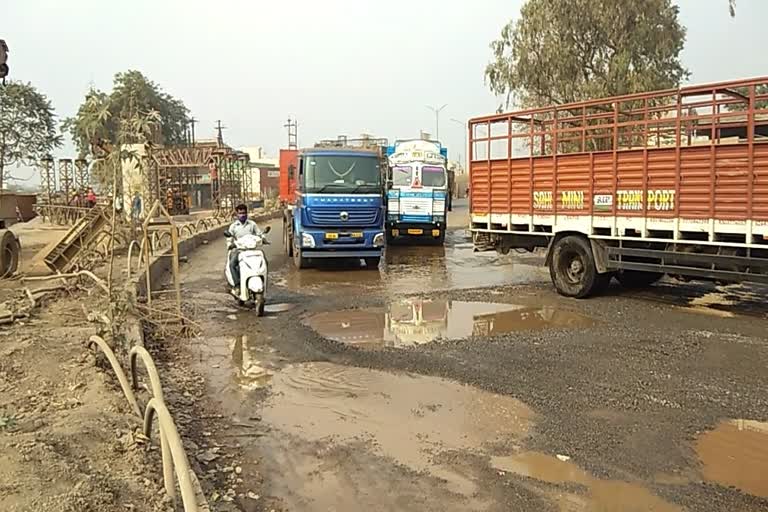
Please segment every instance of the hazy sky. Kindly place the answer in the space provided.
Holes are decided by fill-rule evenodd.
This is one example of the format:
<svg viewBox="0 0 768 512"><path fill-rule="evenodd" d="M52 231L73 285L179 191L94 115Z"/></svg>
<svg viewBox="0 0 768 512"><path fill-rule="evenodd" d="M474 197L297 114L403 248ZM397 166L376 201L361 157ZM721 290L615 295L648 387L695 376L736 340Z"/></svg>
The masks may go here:
<svg viewBox="0 0 768 512"><path fill-rule="evenodd" d="M490 58L489 45L507 21L518 16L522 0L478 0L471 2L428 0L390 0L386 2L343 2L339 0L246 1L226 0L0 0L0 35L10 46L9 64L13 78L30 82L47 95L61 118L74 114L90 84L107 91L116 72L137 68L176 97L181 98L199 121L197 137L213 138L215 121L220 118L227 127L224 139L233 146L263 145L271 156L288 140L283 125L289 115L299 120L299 145L309 145L318 139L367 132L391 139L418 136L420 128L434 133L435 118L425 105L448 105L440 116L440 137L454 157L463 152L463 127L451 121L493 112L497 103L484 84L483 70ZM707 82L768 74L768 61L763 50L768 9L767 0L738 0L737 19L729 19L726 0L679 0L682 22L689 29L683 60L692 72L691 82ZM56 157L72 157L75 151L69 142Z"/></svg>

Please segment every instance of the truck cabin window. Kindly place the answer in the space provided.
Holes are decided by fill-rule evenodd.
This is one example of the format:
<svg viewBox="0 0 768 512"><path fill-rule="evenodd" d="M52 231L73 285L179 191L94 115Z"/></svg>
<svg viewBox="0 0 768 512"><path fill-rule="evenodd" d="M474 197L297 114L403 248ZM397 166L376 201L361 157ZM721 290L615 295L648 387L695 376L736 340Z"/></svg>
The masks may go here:
<svg viewBox="0 0 768 512"><path fill-rule="evenodd" d="M304 173L304 191L310 193L376 193L380 191L381 181L381 171L378 158L365 156L327 156L319 155L307 157Z"/></svg>
<svg viewBox="0 0 768 512"><path fill-rule="evenodd" d="M397 166L392 169L392 180L394 186L407 186L411 185L412 177L412 168L407 166Z"/></svg>
<svg viewBox="0 0 768 512"><path fill-rule="evenodd" d="M445 168L433 166L422 166L422 186L429 187L444 187L446 184L446 173Z"/></svg>

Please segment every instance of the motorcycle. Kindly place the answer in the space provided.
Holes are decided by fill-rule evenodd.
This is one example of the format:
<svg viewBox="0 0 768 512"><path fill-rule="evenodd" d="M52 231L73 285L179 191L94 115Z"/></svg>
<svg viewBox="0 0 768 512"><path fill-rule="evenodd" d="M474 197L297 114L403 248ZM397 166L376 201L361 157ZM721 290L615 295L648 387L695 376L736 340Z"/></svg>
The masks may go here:
<svg viewBox="0 0 768 512"><path fill-rule="evenodd" d="M261 246L270 244L265 235L270 231L271 227L267 226L260 235L247 235L232 241L232 236L227 230L224 234L228 241L228 248L225 273L230 289L230 293L237 299L240 305L252 304L257 310L259 316L263 316L268 280L268 263ZM240 274L240 284L238 289L235 285L230 266L230 255L233 250L238 250L238 262Z"/></svg>

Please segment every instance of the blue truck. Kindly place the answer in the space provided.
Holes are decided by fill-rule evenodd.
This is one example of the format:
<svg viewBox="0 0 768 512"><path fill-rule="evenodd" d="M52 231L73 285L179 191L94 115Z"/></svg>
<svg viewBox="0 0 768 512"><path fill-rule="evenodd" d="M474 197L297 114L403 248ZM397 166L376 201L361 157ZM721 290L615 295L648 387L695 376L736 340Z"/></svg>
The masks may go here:
<svg viewBox="0 0 768 512"><path fill-rule="evenodd" d="M281 151L280 195L283 206L284 249L299 269L308 268L315 260L332 258L363 259L368 268L374 269L378 267L385 246L383 191L386 172L386 140L368 138L351 140L341 137L337 140L323 141L308 149Z"/></svg>

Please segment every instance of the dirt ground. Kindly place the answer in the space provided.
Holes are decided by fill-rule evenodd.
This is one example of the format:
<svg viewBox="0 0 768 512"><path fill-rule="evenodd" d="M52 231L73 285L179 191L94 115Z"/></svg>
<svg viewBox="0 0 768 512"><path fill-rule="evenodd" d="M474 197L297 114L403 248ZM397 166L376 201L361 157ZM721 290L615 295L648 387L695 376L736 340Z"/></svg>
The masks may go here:
<svg viewBox="0 0 768 512"><path fill-rule="evenodd" d="M39 313L25 321L0 329L0 499L0 510L24 512L41 511L81 512L141 510L166 511L169 505L163 501L159 456L155 449L147 449L139 434L141 422L130 410L111 371L96 364L96 356L86 348L85 341L97 331L97 325L88 321L88 313L99 307L99 300L81 291L72 296L60 296L47 302ZM6 288L1 291L7 300L14 292Z"/></svg>
<svg viewBox="0 0 768 512"><path fill-rule="evenodd" d="M207 464L212 488L227 489L237 510L389 510L733 511L768 510L768 404L766 396L768 347L764 288L665 282L639 293L612 287L606 295L583 301L565 299L554 294L540 255L473 253L465 230L457 228L450 232L445 248L393 247L378 270L335 265L298 272L284 260L277 241L269 250L272 285L265 317L237 308L222 286L223 247L213 243L194 252L184 270L184 292L203 328L202 335L166 353L166 365L190 369L204 381L198 413L186 430L193 440L222 447L217 458ZM241 469L235 479L218 478L232 465ZM274 224L272 238L280 241L279 225ZM460 207L452 222L463 223Z"/></svg>

